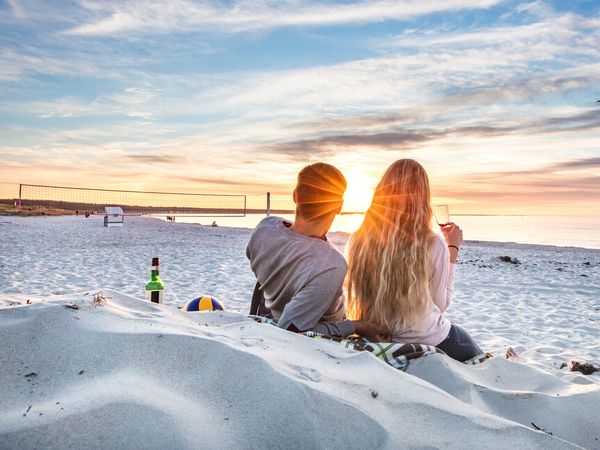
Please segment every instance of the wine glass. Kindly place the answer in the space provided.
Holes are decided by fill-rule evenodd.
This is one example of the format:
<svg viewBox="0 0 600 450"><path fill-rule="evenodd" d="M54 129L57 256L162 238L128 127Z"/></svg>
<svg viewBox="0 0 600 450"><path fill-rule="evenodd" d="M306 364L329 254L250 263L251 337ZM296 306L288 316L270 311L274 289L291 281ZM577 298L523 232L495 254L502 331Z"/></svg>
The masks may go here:
<svg viewBox="0 0 600 450"><path fill-rule="evenodd" d="M436 220L437 224L442 228L446 226L450 223L449 213L449 209L448 205L436 205L433 207Z"/></svg>

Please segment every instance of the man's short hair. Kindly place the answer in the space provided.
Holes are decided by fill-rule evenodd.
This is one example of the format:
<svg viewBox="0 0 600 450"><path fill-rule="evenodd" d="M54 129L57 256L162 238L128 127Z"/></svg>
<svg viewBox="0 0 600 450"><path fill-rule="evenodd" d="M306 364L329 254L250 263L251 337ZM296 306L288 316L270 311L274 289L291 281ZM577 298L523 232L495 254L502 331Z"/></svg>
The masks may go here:
<svg viewBox="0 0 600 450"><path fill-rule="evenodd" d="M347 184L346 180L341 172L336 168L329 164L319 162L304 167L299 173L296 188L296 192L297 210L302 217L308 220L317 220L330 213L337 213L343 204L343 197Z"/></svg>

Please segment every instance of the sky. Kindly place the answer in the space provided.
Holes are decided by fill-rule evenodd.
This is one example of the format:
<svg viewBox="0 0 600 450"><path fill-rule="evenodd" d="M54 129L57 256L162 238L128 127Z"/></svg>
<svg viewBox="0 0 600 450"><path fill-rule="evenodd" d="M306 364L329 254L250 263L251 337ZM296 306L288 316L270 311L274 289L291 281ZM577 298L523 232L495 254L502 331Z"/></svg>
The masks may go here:
<svg viewBox="0 0 600 450"><path fill-rule="evenodd" d="M237 193L260 199L270 190L276 205L288 203L298 170L310 162L325 161L338 166L350 181L345 210L366 209L373 189L386 168L397 159L412 158L423 164L429 175L435 203L449 204L451 212L463 214L531 214L600 215L600 59L600 1L405 0L339 1L292 0L210 1L173 0L93 1L0 0L0 196L12 196L17 183L178 192Z"/></svg>

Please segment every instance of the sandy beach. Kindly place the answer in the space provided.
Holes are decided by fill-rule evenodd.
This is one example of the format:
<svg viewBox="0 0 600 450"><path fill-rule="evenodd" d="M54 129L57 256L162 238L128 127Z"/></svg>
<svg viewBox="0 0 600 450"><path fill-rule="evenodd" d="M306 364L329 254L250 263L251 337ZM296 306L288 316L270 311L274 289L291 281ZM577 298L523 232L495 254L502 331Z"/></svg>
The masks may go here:
<svg viewBox="0 0 600 450"><path fill-rule="evenodd" d="M467 328L481 347L497 356L478 366L466 366L438 354L414 360L405 373L391 368L371 355L256 323L246 317L254 280L244 253L251 230L164 222L159 219L127 217L124 228L104 229L101 217L70 217L1 217L0 222L0 448L545 448L600 448L600 371L588 376L567 370L571 360L600 363L600 251L578 248L467 241L461 251L455 294L447 318ZM151 305L142 299L152 256L161 257L161 276L166 286L164 305ZM228 311L222 313L186 313L177 309L202 293L220 297ZM330 240L343 251L348 237L346 233L331 233ZM516 363L503 358L507 346L512 346L520 356Z"/></svg>

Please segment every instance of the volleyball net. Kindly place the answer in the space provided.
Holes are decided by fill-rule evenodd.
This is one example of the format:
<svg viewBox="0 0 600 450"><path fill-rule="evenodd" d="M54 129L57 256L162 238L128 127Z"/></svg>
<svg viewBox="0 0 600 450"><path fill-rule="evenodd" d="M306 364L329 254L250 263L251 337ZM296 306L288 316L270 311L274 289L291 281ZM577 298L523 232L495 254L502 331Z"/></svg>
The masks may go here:
<svg viewBox="0 0 600 450"><path fill-rule="evenodd" d="M46 207L74 211L104 214L104 206L120 206L126 215L183 215L206 216L246 216L246 195L224 194L211 194L156 192L125 190L101 189L73 187L19 184L18 210L29 207Z"/></svg>

